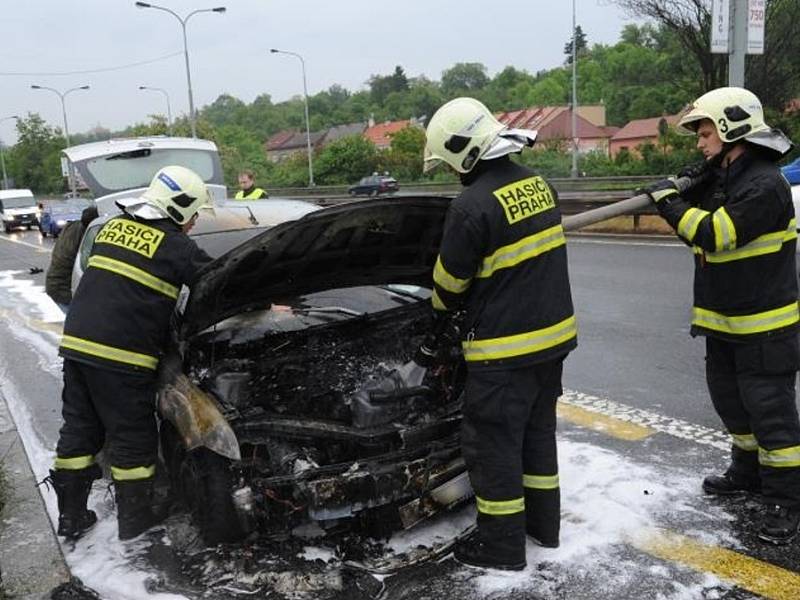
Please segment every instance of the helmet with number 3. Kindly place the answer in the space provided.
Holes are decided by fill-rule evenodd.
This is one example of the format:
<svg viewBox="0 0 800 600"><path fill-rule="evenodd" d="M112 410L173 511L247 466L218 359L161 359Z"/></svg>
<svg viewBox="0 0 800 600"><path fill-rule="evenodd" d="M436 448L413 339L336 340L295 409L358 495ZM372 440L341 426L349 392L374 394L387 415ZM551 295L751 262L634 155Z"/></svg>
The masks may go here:
<svg viewBox="0 0 800 600"><path fill-rule="evenodd" d="M770 131L770 127L765 123L762 105L757 96L746 89L735 87L723 87L708 92L694 101L689 112L682 116L678 124L679 129L687 133L695 133L701 120L708 119L713 122L720 138L724 142L733 142L747 138L759 133Z"/></svg>

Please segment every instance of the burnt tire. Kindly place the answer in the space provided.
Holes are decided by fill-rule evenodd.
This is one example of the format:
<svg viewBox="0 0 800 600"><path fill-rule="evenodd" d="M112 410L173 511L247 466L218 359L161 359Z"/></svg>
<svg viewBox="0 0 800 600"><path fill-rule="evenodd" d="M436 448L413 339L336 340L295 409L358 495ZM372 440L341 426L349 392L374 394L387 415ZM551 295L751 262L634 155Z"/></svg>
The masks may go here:
<svg viewBox="0 0 800 600"><path fill-rule="evenodd" d="M198 448L187 452L173 426L165 421L161 429L162 453L170 474L170 481L173 492L188 509L205 543L211 545L219 543L239 541L245 537L232 500L234 481L230 460L204 447Z"/></svg>

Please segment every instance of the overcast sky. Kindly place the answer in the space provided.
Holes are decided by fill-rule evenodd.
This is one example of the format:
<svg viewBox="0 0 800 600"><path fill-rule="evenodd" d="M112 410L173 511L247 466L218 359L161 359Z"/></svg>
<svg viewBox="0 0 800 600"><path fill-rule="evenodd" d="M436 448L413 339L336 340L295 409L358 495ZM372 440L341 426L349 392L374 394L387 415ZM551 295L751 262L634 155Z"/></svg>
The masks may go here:
<svg viewBox="0 0 800 600"><path fill-rule="evenodd" d="M202 107L226 92L248 103L260 94L269 93L275 103L302 93L301 64L291 57L268 53L272 47L301 53L305 59L310 95L338 83L351 90L361 89L372 74L390 74L399 63L411 77L423 74L434 80L456 62L482 62L493 75L508 65L533 72L563 63L563 48L570 36L572 3L568 0L190 0L162 0L158 3L184 16L195 9L226 5L226 14L204 13L192 16L187 27L195 107ZM189 112L180 23L173 16L159 10L135 8L133 0L6 0L3 4L3 33L0 53L0 117L37 112L51 125L62 127L61 104L55 93L30 89L31 83L63 90L89 83L91 90L70 93L66 99L70 133L83 132L99 124L113 130L137 122L146 122L150 113L167 113L163 94L138 90L139 84L167 89L174 115ZM615 43L629 18L608 0L577 0L578 21L592 43ZM7 145L15 142L13 120L0 123L0 137ZM112 71L108 69L146 61L155 62Z"/></svg>

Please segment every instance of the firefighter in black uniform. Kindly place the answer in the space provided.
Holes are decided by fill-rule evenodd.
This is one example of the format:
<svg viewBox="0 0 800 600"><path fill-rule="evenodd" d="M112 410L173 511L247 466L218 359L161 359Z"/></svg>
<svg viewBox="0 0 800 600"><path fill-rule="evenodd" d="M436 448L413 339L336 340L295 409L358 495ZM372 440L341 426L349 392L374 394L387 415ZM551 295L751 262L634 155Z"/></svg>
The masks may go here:
<svg viewBox="0 0 800 600"><path fill-rule="evenodd" d="M182 285L192 285L200 267L211 260L186 234L194 224L199 210L210 206L210 195L201 177L180 165L162 168L141 197L118 202L124 213L107 221L96 236L87 267L74 296L64 326L60 352L64 358L63 421L50 480L57 492L59 511L58 534L73 539L79 537L96 522L96 514L86 507L92 481L102 476L94 457L107 441L118 511L119 539L133 538L159 521L162 516L152 509L153 482L158 444L155 415L156 373L160 354L166 345L170 321Z"/></svg>
<svg viewBox="0 0 800 600"><path fill-rule="evenodd" d="M480 101L460 97L442 106L431 119L426 132L425 164L427 168L444 161L459 173L465 189L453 202L447 215L439 256L433 273L434 287L432 302L437 321L456 308L466 310L465 338L461 344L468 369L463 412L462 449L478 505L477 532L455 548L455 558L468 565L520 571L526 564L526 531L540 546L559 546L560 494L555 436L557 399L561 393L562 361L578 342L568 274L566 244L555 190L532 170L514 163L509 156L534 143L536 132L505 129Z"/></svg>
<svg viewBox="0 0 800 600"><path fill-rule="evenodd" d="M716 88L697 99L678 126L698 137L697 146L707 159L701 165L683 170L685 175L702 176L702 182L680 195L669 178L648 188L659 212L695 254L694 302L691 334L706 336L706 373L712 403L732 437L732 460L725 474L708 476L703 482L704 492L715 495L762 494L766 510L758 535L761 540L781 545L790 541L797 533L800 522L800 428L795 400L795 378L800 362L797 333L799 321L795 258L797 229L790 188L775 162L793 147L781 132L767 127L759 98L743 88Z"/></svg>

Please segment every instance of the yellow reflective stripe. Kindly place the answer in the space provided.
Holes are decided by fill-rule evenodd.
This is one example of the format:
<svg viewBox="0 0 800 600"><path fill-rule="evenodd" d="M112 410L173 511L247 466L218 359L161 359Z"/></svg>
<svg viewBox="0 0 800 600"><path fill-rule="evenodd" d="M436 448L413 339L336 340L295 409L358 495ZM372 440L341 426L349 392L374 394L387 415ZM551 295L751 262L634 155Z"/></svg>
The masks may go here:
<svg viewBox="0 0 800 600"><path fill-rule="evenodd" d="M687 210L679 221L677 229L678 234L691 242L694 238L701 221L710 214L708 211L692 207Z"/></svg>
<svg viewBox="0 0 800 600"><path fill-rule="evenodd" d="M171 298L177 300L179 292L178 288L163 280L127 263L103 256L93 256L89 258L88 266L103 269L117 274L137 282Z"/></svg>
<svg viewBox="0 0 800 600"><path fill-rule="evenodd" d="M155 473L155 465L151 465L146 467L122 468L111 466L111 471L113 479L117 481L125 481L147 479L153 477Z"/></svg>
<svg viewBox="0 0 800 600"><path fill-rule="evenodd" d="M730 217L727 213L724 207L714 211L712 219L715 236L715 252L729 251L736 248L736 232L735 227Z"/></svg>
<svg viewBox="0 0 800 600"><path fill-rule="evenodd" d="M800 313L797 302L792 303L777 309L749 315L733 316L728 316L698 307L693 307L693 315L692 324L698 326L721 332L741 335L765 332L793 325L800 320Z"/></svg>
<svg viewBox="0 0 800 600"><path fill-rule="evenodd" d="M753 434L747 434L741 435L735 434L731 434L733 445L745 451L754 451L758 450L758 444L756 439Z"/></svg>
<svg viewBox="0 0 800 600"><path fill-rule="evenodd" d="M524 498L521 497L512 500L502 501L490 501L476 496L477 506L478 511L485 514L497 516L514 514L525 511Z"/></svg>
<svg viewBox="0 0 800 600"><path fill-rule="evenodd" d="M441 260L441 256L439 256L435 265L433 273L433 278L435 283L444 289L452 293L457 294L463 293L469 286L471 282L471 278L467 279L460 279L450 274L444 267Z"/></svg>
<svg viewBox="0 0 800 600"><path fill-rule="evenodd" d="M109 360L137 366L155 370L158 364L158 358L148 355L138 353L106 345L67 335L63 335L61 347Z"/></svg>
<svg viewBox="0 0 800 600"><path fill-rule="evenodd" d="M444 303L443 303L436 290L434 289L432 296L432 305L435 310L443 311L448 309Z"/></svg>
<svg viewBox="0 0 800 600"><path fill-rule="evenodd" d="M779 468L800 467L800 445L786 448L774 450L768 450L761 447L758 448L759 454L759 463L763 466L767 466Z"/></svg>
<svg viewBox="0 0 800 600"><path fill-rule="evenodd" d="M498 248L493 254L485 258L476 276L481 279L491 277L494 272L501 269L511 267L542 254L554 248L565 244L566 240L561 225L557 225L522 239L512 244Z"/></svg>
<svg viewBox="0 0 800 600"><path fill-rule="evenodd" d="M462 343L465 360L470 361L489 360L513 357L541 351L557 346L577 336L577 323L574 315L561 322L549 327L525 333L502 337L468 341Z"/></svg>
<svg viewBox="0 0 800 600"><path fill-rule="evenodd" d="M89 467L95 463L95 457L92 455L85 455L81 456L73 457L70 458L56 457L54 463L54 468L57 470L81 470Z"/></svg>
<svg viewBox="0 0 800 600"><path fill-rule="evenodd" d="M529 489L550 490L559 488L559 475L543 476L531 475L523 474L523 486Z"/></svg>
<svg viewBox="0 0 800 600"><path fill-rule="evenodd" d="M706 262L715 263L721 263L750 258L780 251L785 243L797 239L796 220L792 219L789 224L787 230L765 234L756 238L744 246L737 249L719 252L704 252L703 249L695 246L693 251L697 254L705 254L705 258Z"/></svg>

